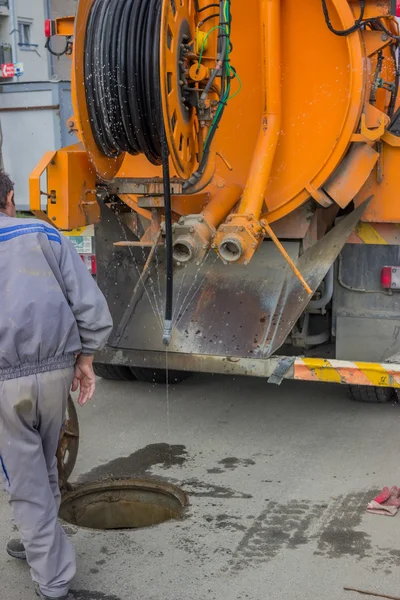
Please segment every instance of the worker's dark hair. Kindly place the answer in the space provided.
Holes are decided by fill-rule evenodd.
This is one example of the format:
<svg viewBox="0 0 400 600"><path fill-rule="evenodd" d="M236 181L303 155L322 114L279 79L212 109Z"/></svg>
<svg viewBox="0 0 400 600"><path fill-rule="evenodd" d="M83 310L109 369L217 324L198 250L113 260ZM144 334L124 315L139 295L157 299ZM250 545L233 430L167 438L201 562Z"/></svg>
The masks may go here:
<svg viewBox="0 0 400 600"><path fill-rule="evenodd" d="M14 190L14 182L10 178L5 172L0 170L0 210L6 208L7 197L10 192Z"/></svg>

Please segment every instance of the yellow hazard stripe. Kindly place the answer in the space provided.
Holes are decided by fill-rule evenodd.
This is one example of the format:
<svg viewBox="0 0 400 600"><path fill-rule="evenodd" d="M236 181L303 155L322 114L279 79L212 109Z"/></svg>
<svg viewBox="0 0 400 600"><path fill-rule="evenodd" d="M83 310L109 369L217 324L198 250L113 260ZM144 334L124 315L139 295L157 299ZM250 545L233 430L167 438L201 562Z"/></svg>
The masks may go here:
<svg viewBox="0 0 400 600"><path fill-rule="evenodd" d="M372 385L382 387L391 387L400 388L400 383L398 383L393 375L393 372L389 371L390 367L386 365L386 368L382 365L378 363L366 363L356 362L355 364L360 371L371 381Z"/></svg>
<svg viewBox="0 0 400 600"><path fill-rule="evenodd" d="M370 223L359 222L356 228L356 233L362 241L366 244L387 245L388 243L377 231Z"/></svg>
<svg viewBox="0 0 400 600"><path fill-rule="evenodd" d="M336 383L343 383L355 385L368 385L380 387L389 387L400 388L400 365L395 365L375 363L342 361L311 358L303 358L295 360L294 373L294 378L301 380L316 381Z"/></svg>
<svg viewBox="0 0 400 600"><path fill-rule="evenodd" d="M320 381L327 382L341 383L341 377L337 370L333 367L329 361L325 359L307 358L303 358L302 361L305 366L310 370L314 378Z"/></svg>

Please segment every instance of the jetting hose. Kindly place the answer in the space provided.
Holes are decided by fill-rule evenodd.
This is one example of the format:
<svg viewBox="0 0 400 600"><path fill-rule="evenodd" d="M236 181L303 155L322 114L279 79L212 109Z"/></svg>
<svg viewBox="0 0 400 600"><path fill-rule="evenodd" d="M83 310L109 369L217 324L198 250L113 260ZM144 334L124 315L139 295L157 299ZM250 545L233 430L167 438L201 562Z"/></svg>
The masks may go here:
<svg viewBox="0 0 400 600"><path fill-rule="evenodd" d="M171 343L172 330L173 296L173 241L172 220L171 191L169 161L169 150L164 127L162 129L161 143L164 189L165 224L166 246L166 294L165 317L164 325L163 342L166 347Z"/></svg>
<svg viewBox="0 0 400 600"><path fill-rule="evenodd" d="M88 19L86 36L85 63L86 99L92 131L97 145L106 156L115 157L124 151L133 155L144 153L150 162L161 166L161 123L160 56L161 0L95 0Z"/></svg>
<svg viewBox="0 0 400 600"><path fill-rule="evenodd" d="M160 71L160 37L162 0L94 0L87 26L86 37L85 62L86 99L93 136L100 150L108 157L115 157L124 152L134 155L144 153L149 161L163 167L165 210L165 233L167 262L165 316L163 343L169 345L172 333L173 291L173 257L171 197L169 163L169 152L162 115Z"/></svg>

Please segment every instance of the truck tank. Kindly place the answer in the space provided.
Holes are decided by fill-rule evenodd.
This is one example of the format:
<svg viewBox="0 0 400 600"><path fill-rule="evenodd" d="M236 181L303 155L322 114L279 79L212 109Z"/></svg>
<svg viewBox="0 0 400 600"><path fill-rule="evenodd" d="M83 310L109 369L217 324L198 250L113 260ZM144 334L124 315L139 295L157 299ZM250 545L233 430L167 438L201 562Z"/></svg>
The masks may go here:
<svg viewBox="0 0 400 600"><path fill-rule="evenodd" d="M81 143L46 155L30 178L32 212L64 231L95 223L98 282L108 300L116 324L107 349L98 357L100 373L117 378L164 378L166 351L169 368L181 371L235 372L276 378L293 377L348 381L334 361L384 364L399 352L400 303L395 291L398 252L400 126L397 3L390 0L257 0L251 2L192 0L79 0L76 16L45 22L50 52L53 36L66 36L65 52L71 55L74 113L67 123ZM355 384L397 387L396 373L385 367L386 380L379 375L360 377ZM390 284L382 282L382 268L391 266ZM319 355L319 368L303 362ZM46 173L47 191L41 188Z"/></svg>

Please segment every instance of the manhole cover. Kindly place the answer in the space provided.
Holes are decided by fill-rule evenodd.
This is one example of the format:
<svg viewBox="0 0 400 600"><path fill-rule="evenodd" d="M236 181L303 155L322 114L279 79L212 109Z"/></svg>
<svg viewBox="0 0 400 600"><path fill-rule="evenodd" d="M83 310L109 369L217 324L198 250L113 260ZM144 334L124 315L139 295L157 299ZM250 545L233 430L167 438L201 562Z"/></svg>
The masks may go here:
<svg viewBox="0 0 400 600"><path fill-rule="evenodd" d="M59 515L65 522L82 527L103 530L130 529L148 527L179 518L188 501L186 494L176 486L162 482L154 481L128 479L80 485L64 495L61 504Z"/></svg>

